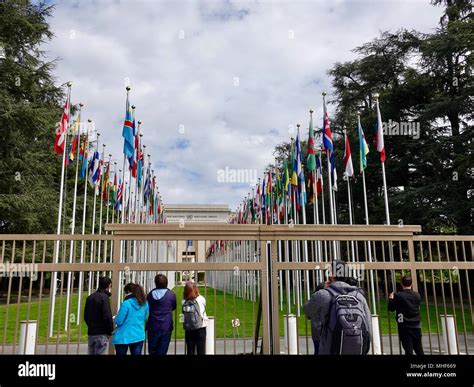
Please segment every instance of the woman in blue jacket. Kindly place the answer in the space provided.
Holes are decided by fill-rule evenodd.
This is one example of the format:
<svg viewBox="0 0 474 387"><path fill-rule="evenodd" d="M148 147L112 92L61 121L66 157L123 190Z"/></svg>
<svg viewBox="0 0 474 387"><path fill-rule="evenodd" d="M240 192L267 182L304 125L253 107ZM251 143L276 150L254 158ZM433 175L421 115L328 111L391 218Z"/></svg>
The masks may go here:
<svg viewBox="0 0 474 387"><path fill-rule="evenodd" d="M112 342L115 346L116 355L126 355L129 348L132 355L140 355L142 351L143 345L145 338L145 323L148 317L148 306L143 288L137 284L126 284L124 291L129 293L122 304L118 313L114 320L117 328L114 334Z"/></svg>

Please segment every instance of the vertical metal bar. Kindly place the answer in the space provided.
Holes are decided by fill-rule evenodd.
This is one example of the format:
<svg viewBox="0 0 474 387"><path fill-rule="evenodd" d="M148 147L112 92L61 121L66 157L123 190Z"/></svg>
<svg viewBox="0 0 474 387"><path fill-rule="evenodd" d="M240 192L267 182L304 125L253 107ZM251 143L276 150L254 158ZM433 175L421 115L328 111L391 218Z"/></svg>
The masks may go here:
<svg viewBox="0 0 474 387"><path fill-rule="evenodd" d="M15 324L14 337L13 346L13 350L15 353L16 345L16 341L18 330L19 316L21 299L23 278L24 277L20 276L19 281L19 285L17 301L16 315ZM23 241L22 254L21 264L23 265L25 263L26 245L26 241Z"/></svg>
<svg viewBox="0 0 474 387"><path fill-rule="evenodd" d="M31 307L31 298L33 281L32 280L33 273L35 261L36 249L36 240L34 240L33 243L32 260L32 264L30 272L28 277L29 277L28 301L27 306L27 314L26 319L29 323L30 317ZM26 331L25 336L28 337L29 324L28 322L26 325ZM26 349L27 341L26 339L24 343L23 353L26 353Z"/></svg>
<svg viewBox="0 0 474 387"><path fill-rule="evenodd" d="M4 352L5 347L6 343L7 335L7 330L9 315L9 311L11 292L12 279L10 273L8 276L9 284L8 282L7 298L7 302L5 308L5 312L4 331L2 349L2 355ZM16 247L16 241L13 241L12 246L12 258L11 262L13 265L15 256L14 252ZM5 245L5 241L2 253L2 262L3 260Z"/></svg>
<svg viewBox="0 0 474 387"><path fill-rule="evenodd" d="M440 322L439 323L438 303L437 298L435 278L434 271L435 270L431 269L431 276L432 284L433 296L435 308L436 323L437 333L438 345L438 349L440 356L442 353L441 343L440 336L440 330L439 326ZM432 250L431 245L431 241L428 241L428 249L430 258L430 262L433 262Z"/></svg>
<svg viewBox="0 0 474 387"><path fill-rule="evenodd" d="M112 270L112 297L111 303L112 315L116 315L118 311L120 290L121 285L120 280L120 270L116 266L112 266L111 270ZM115 242L113 248L113 264L118 265L120 262L122 241L117 238L113 238ZM114 354L114 345L110 342L109 350L109 354Z"/></svg>
<svg viewBox="0 0 474 387"><path fill-rule="evenodd" d="M277 268L278 256L277 241L273 240L275 241L271 241L271 283L272 289L271 293L273 302L272 305L272 311L271 322L273 337L273 354L280 354L280 337L279 302L278 279L278 272Z"/></svg>
<svg viewBox="0 0 474 387"><path fill-rule="evenodd" d="M263 342L262 342L264 354L271 354L270 322L269 307L269 299L268 276L272 274L268 272L268 257L266 245L267 241L257 242L260 244L261 270L261 282L260 286L261 290L262 314L263 332Z"/></svg>
<svg viewBox="0 0 474 387"><path fill-rule="evenodd" d="M460 346L459 345L458 333L457 320L457 316L455 303L454 298L454 293L453 289L452 280L451 270L449 269L448 268L448 272L449 282L450 288L451 300L453 315L455 319L455 331L456 345L459 351ZM449 254L448 243L449 242L445 241L445 249L446 255L448 262L450 262L450 258ZM459 283L459 279L458 277L458 281Z"/></svg>
<svg viewBox="0 0 474 387"><path fill-rule="evenodd" d="M426 311L427 315L428 331L428 337L430 349L430 353L433 354L433 351L431 335L431 324L430 311L429 300L427 292L426 279L426 272L423 268L422 272L423 274L423 282L425 301ZM424 262L423 243L424 242L420 241L419 242L421 261Z"/></svg>

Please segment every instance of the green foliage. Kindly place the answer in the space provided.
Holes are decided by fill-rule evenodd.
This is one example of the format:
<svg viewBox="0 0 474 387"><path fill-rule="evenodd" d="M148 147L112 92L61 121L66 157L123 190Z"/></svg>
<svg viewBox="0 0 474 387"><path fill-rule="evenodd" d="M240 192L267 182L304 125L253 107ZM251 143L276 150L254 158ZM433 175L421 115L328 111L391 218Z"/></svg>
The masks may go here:
<svg viewBox="0 0 474 387"><path fill-rule="evenodd" d="M53 150L54 130L61 113L60 102L63 97L59 88L55 86L52 71L55 62L45 62L40 48L41 44L53 37L46 20L51 15L52 7L41 2L33 4L28 1L18 1L8 0L0 3L0 46L2 53L0 62L0 233L30 233L53 232L57 208L60 165L57 161Z"/></svg>

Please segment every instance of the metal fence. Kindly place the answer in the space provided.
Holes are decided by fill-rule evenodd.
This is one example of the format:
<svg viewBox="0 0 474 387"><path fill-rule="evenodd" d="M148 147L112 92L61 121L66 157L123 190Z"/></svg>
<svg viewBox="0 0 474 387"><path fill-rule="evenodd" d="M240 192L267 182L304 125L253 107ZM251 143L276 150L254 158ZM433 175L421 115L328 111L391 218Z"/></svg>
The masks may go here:
<svg viewBox="0 0 474 387"><path fill-rule="evenodd" d="M421 230L419 226L233 225L197 224L137 225L110 224L106 226L109 235L0 235L0 354L24 353L33 340L34 353L69 354L87 353L87 329L82 316L86 296L95 289L99 275L110 275L113 284L111 306L115 316L123 297L122 288L129 281L140 283L148 291L153 288L153 277L158 272L167 274L180 303L182 295L180 279L176 272L205 273L199 277L199 289L207 301L207 312L213 322L208 341L209 354L312 354L311 323L303 314L303 306L321 281L326 279L329 266L335 257L346 261L357 284L365 290L375 327L370 354L403 354L398 338L396 316L387 310L387 298L403 274L412 274L414 288L423 296L421 310L424 348L426 354L474 354L474 318L472 299L474 261L472 236L416 236ZM219 241L204 262L176 262L178 241ZM179 305L174 314L174 332L169 354L186 353Z"/></svg>

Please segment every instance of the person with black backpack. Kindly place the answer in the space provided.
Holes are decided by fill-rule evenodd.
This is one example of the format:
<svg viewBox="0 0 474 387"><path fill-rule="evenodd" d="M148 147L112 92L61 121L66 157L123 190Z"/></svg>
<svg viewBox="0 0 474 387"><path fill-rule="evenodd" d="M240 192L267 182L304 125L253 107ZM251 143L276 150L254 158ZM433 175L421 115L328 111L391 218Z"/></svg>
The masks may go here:
<svg viewBox="0 0 474 387"><path fill-rule="evenodd" d="M185 331L185 339L187 355L205 355L206 329L208 319L206 313L206 301L204 297L199 294L199 290L194 282L186 282L184 289L182 305L183 321L183 327Z"/></svg>
<svg viewBox="0 0 474 387"><path fill-rule="evenodd" d="M304 308L306 315L312 320L312 326L316 327L316 331L312 338L319 341L319 354L367 354L370 348L371 336L371 315L363 290L357 286L349 285L346 264L342 261L333 261L329 280L329 286L315 292Z"/></svg>

